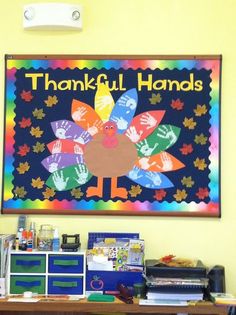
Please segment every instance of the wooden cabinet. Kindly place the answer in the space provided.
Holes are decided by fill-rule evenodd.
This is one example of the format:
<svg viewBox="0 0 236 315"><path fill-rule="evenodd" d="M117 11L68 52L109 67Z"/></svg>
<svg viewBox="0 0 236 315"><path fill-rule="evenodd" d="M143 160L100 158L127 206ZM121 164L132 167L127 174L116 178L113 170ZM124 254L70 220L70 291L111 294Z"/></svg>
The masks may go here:
<svg viewBox="0 0 236 315"><path fill-rule="evenodd" d="M85 253L80 251L76 252L32 252L12 251L10 254L10 259L8 277L8 294L22 294L26 291L30 291L34 293L49 295L47 294L77 295L81 297L85 297L85 286L86 274Z"/></svg>

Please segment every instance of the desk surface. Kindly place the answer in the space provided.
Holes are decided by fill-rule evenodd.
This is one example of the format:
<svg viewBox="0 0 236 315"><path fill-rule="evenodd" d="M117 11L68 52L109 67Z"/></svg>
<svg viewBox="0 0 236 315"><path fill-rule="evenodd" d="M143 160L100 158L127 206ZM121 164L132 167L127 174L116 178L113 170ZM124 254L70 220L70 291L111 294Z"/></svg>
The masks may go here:
<svg viewBox="0 0 236 315"><path fill-rule="evenodd" d="M16 312L23 312L27 314L27 312L42 312L45 314L51 314L55 312L62 314L65 313L67 314L72 313L91 313L95 312L104 313L118 313L116 312L147 314L175 314L179 313L200 314L208 314L227 315L227 306L216 306L209 302L200 302L195 305L181 306L139 306L138 302L136 299L133 304L126 304L118 300L114 302L110 303L106 303L88 302L86 300L74 301L64 301L59 300L55 301L51 300L41 300L35 303L9 302L6 300L0 300L0 314L6 314Z"/></svg>

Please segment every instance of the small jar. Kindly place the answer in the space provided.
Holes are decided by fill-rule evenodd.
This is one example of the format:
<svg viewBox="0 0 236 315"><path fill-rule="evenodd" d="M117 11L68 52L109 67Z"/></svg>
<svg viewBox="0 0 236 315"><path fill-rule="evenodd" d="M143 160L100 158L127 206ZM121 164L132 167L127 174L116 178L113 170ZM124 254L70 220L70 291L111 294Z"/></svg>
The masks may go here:
<svg viewBox="0 0 236 315"><path fill-rule="evenodd" d="M41 225L40 228L38 235L38 242L37 246L39 251L50 251L52 250L53 232L53 226L51 225Z"/></svg>
<svg viewBox="0 0 236 315"><path fill-rule="evenodd" d="M133 284L134 290L134 296L137 298L144 298L145 296L145 284L143 283L135 283Z"/></svg>

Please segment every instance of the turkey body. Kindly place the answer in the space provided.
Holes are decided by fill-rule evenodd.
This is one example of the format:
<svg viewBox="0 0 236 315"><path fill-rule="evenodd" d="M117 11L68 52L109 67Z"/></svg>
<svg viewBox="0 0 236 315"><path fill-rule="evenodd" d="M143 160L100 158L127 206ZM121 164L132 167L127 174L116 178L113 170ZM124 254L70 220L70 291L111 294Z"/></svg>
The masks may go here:
<svg viewBox="0 0 236 315"><path fill-rule="evenodd" d="M120 134L116 134L118 145L112 148L108 148L103 145L104 134L99 134L94 136L93 140L87 144L85 149L84 156L84 160L87 167L90 172L95 176L105 178L109 178L122 176L127 174L133 167L138 157L135 145L124 135Z"/></svg>

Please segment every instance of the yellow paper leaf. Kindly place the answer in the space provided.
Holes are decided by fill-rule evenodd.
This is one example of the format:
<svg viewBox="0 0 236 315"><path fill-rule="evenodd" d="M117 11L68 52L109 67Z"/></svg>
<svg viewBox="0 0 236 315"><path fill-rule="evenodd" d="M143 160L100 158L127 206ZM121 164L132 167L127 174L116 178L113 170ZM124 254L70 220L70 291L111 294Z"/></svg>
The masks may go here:
<svg viewBox="0 0 236 315"><path fill-rule="evenodd" d="M206 162L205 164L205 159L201 159L197 158L194 162L194 166L200 170L204 170L207 166Z"/></svg>
<svg viewBox="0 0 236 315"><path fill-rule="evenodd" d="M43 188L44 182L39 176L37 179L32 179L31 183L32 187L39 189Z"/></svg>
<svg viewBox="0 0 236 315"><path fill-rule="evenodd" d="M45 103L47 107L51 107L57 104L58 102L57 96L55 95L53 96L48 96L48 99L43 101L45 102L43 103Z"/></svg>
<svg viewBox="0 0 236 315"><path fill-rule="evenodd" d="M19 163L19 166L16 168L19 174L23 174L29 170L30 168L30 164L29 166L28 162L23 162L25 163Z"/></svg>
<svg viewBox="0 0 236 315"><path fill-rule="evenodd" d="M189 129L192 130L195 128L196 124L196 122L192 119L194 118L189 118L189 119L185 117L183 123L184 126Z"/></svg>
<svg viewBox="0 0 236 315"><path fill-rule="evenodd" d="M37 128L31 127L30 134L36 138L40 138L44 132L43 130L40 130L40 127L35 127Z"/></svg>

